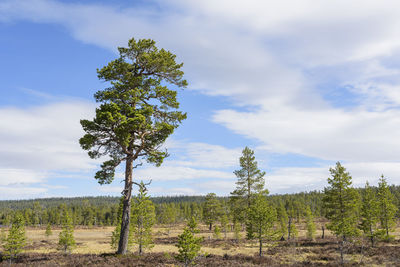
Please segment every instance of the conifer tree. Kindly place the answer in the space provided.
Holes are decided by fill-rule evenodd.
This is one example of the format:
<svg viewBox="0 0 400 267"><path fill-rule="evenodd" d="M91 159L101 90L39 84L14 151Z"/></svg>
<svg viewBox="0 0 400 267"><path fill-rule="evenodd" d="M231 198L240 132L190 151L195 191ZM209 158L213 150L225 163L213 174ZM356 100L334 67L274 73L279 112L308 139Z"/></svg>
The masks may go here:
<svg viewBox="0 0 400 267"><path fill-rule="evenodd" d="M184 228L183 233L178 236L178 244L176 245L178 248L178 253L179 253L176 257L179 261L183 262L185 267L189 266L189 264L193 263L195 259L198 255L201 248L201 244L200 244L203 239L203 238L194 236L194 232L196 232L196 229L194 229L189 225Z"/></svg>
<svg viewBox="0 0 400 267"><path fill-rule="evenodd" d="M124 198L122 197L121 196L120 200L117 213L117 221L116 226L114 230L111 235L111 246L113 249L117 249L120 237L121 227L121 222L123 210L123 204ZM128 250L130 249L131 243L129 243L129 239L131 238L128 238Z"/></svg>
<svg viewBox="0 0 400 267"><path fill-rule="evenodd" d="M132 243L137 244L138 250L139 255L141 255L144 249L153 247L152 232L152 227L154 226L156 218L155 217L155 210L154 205L147 194L147 190L146 186L149 184L144 184L142 180L140 184L136 183L139 187L139 192L137 196L133 198L131 221L132 219L131 227L132 239Z"/></svg>
<svg viewBox="0 0 400 267"><path fill-rule="evenodd" d="M215 239L220 239L221 237L221 230L219 226L217 225L215 225L214 230L214 235Z"/></svg>
<svg viewBox="0 0 400 267"><path fill-rule="evenodd" d="M258 194L253 200L248 212L247 233L248 237L257 239L259 243L259 256L262 257L262 247L264 239L270 239L274 237L275 233L273 227L277 217L276 213L276 209L270 205L266 199L266 196L262 194Z"/></svg>
<svg viewBox="0 0 400 267"><path fill-rule="evenodd" d="M360 227L363 231L365 235L371 242L371 246L374 247L375 242L376 238L379 234L379 231L377 231L377 226L379 219L379 208L378 204L374 190L370 187L368 182L366 182L365 189L362 196L361 217L361 223Z"/></svg>
<svg viewBox="0 0 400 267"><path fill-rule="evenodd" d="M12 260L13 259L14 259L21 253L23 249L26 244L25 225L25 223L22 214L18 213L15 214L13 218L11 227L5 240L4 249L6 257L7 258L8 258L11 264Z"/></svg>
<svg viewBox="0 0 400 267"><path fill-rule="evenodd" d="M120 57L112 61L106 66L97 70L98 78L108 83L108 88L98 91L95 95L96 101L102 104L96 109L96 114L94 120L81 120L81 125L86 133L80 140L80 144L83 149L88 151L88 155L92 158L109 157L101 166L101 170L96 173L95 177L100 184L108 184L113 181L116 167L125 161L125 168L123 214L121 222L121 231L117 254L126 254L128 246L133 174L133 169L141 165L136 161L145 160L158 166L162 165L163 159L169 155L161 146L186 117L186 114L178 110L177 92L169 88L169 85L183 88L187 86L187 82L183 78L182 63L178 64L175 60L176 56L170 52L156 47L155 41L148 39L136 40L132 38L128 41L128 48L118 47Z"/></svg>
<svg viewBox="0 0 400 267"><path fill-rule="evenodd" d="M378 188L378 199L379 211L380 226L383 237L384 240L388 241L391 239L390 232L394 230L395 223L395 216L397 209L396 205L395 207L393 196L385 179L383 175L382 175L379 181Z"/></svg>
<svg viewBox="0 0 400 267"><path fill-rule="evenodd" d="M255 196L261 193L267 195L269 190L264 189L265 182L264 178L265 172L258 169L258 164L256 160L255 161L254 151L247 147L245 147L242 152L242 155L239 160L241 169L234 171L234 173L238 179L236 183L236 188L231 194L230 200L232 208L232 211L235 217L234 219L243 223L247 223L248 228L252 226L246 222L248 216L247 215L248 211Z"/></svg>
<svg viewBox="0 0 400 267"><path fill-rule="evenodd" d="M326 216L330 221L327 227L330 230L341 240L340 244L341 262L343 265L344 259L343 251L345 242L350 238L358 235L358 223L359 215L360 197L357 191L351 187L352 182L352 178L343 166L338 161L335 168L330 168L330 171L332 178L328 178L328 182L329 186L324 188L324 195L323 202Z"/></svg>
<svg viewBox="0 0 400 267"><path fill-rule="evenodd" d="M307 237L308 239L313 240L316 232L316 227L314 221L314 217L312 213L311 208L308 206L307 205L306 212L306 221Z"/></svg>
<svg viewBox="0 0 400 267"><path fill-rule="evenodd" d="M51 236L52 234L51 224L49 223L48 223L46 228L45 235L47 238Z"/></svg>
<svg viewBox="0 0 400 267"><path fill-rule="evenodd" d="M220 220L222 230L224 231L224 237L226 240L227 236L227 231L229 220L228 216L226 212L223 212L223 213Z"/></svg>
<svg viewBox="0 0 400 267"><path fill-rule="evenodd" d="M221 204L217 198L215 193L210 193L206 195L205 200L203 211L203 218L205 222L205 223L209 225L209 230L212 230L212 226L219 218L221 216L222 210Z"/></svg>
<svg viewBox="0 0 400 267"><path fill-rule="evenodd" d="M74 237L74 227L72 223L72 220L66 207L63 211L62 224L62 230L59 234L59 236L58 249L64 252L65 253L71 253L72 250L76 245Z"/></svg>
<svg viewBox="0 0 400 267"><path fill-rule="evenodd" d="M297 237L298 233L294 220L296 216L296 212L295 208L293 204L293 200L291 199L289 200L287 200L285 205L286 211L286 213L288 217L287 224L287 231L288 235L287 240Z"/></svg>
<svg viewBox="0 0 400 267"><path fill-rule="evenodd" d="M281 201L277 208L277 217L279 225L279 229L278 231L281 237L280 239L283 241L288 233L288 216L285 208L282 202Z"/></svg>

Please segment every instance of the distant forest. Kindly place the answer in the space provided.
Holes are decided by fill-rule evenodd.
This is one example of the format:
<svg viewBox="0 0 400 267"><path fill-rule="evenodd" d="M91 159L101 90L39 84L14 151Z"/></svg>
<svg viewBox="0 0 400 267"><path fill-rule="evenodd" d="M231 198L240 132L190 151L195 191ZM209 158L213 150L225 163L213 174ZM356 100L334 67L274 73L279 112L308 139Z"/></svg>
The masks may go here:
<svg viewBox="0 0 400 267"><path fill-rule="evenodd" d="M10 225L14 213L19 212L23 215L26 225L33 226L48 225L60 225L62 220L61 213L63 209L67 208L72 216L74 225L91 226L114 226L117 224L119 201L119 197L102 196L97 197L54 198L48 198L28 200L12 200L0 201L0 225ZM205 222L204 213L204 207L206 200L206 196L166 196L150 198L155 203L157 223L162 224L172 224L184 222L193 217L200 221ZM307 207L309 207L315 217L325 217L322 200L323 192L319 191L306 192L291 194L272 195L268 196L270 203L277 208L281 206L287 207L290 206L292 210L293 218L299 221L305 218ZM230 222L232 222L231 206L229 201L229 197L217 197L221 208L221 214L226 214ZM390 189L395 199L395 203L400 210L400 186L391 185ZM396 215L400 219L400 211ZM360 193L365 189L359 188Z"/></svg>

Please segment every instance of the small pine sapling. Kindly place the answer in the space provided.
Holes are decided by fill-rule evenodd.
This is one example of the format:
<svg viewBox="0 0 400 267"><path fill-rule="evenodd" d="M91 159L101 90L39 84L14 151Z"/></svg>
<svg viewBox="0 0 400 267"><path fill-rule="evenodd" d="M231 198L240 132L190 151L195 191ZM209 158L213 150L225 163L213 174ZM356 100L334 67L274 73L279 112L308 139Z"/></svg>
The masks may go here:
<svg viewBox="0 0 400 267"><path fill-rule="evenodd" d="M45 233L46 238L49 238L52 234L51 224L49 223L48 222Z"/></svg>
<svg viewBox="0 0 400 267"><path fill-rule="evenodd" d="M313 240L316 232L316 226L315 226L313 214L312 215L311 209L308 205L306 211L306 222L307 234L306 232L307 237L309 240Z"/></svg>
<svg viewBox="0 0 400 267"><path fill-rule="evenodd" d="M12 221L12 224L8 234L7 238L5 239L4 250L6 256L9 260L11 265L12 259L14 259L22 252L23 248L26 244L25 227L25 223L23 217L20 213L16 213Z"/></svg>
<svg viewBox="0 0 400 267"><path fill-rule="evenodd" d="M72 250L76 245L74 237L74 227L72 223L72 219L70 218L68 210L65 208L63 211L62 226L62 230L59 234L59 236L58 249L64 252L65 253L71 253Z"/></svg>
<svg viewBox="0 0 400 267"><path fill-rule="evenodd" d="M178 243L177 245L179 254L176 257L176 259L182 262L183 262L185 267L189 266L189 264L192 264L198 255L201 248L201 244L200 244L203 239L202 237L195 237L193 229L188 225L189 226L185 227L184 232L178 236Z"/></svg>
<svg viewBox="0 0 400 267"><path fill-rule="evenodd" d="M214 238L216 239L220 239L221 237L221 230L219 226L217 225L215 225L214 230Z"/></svg>

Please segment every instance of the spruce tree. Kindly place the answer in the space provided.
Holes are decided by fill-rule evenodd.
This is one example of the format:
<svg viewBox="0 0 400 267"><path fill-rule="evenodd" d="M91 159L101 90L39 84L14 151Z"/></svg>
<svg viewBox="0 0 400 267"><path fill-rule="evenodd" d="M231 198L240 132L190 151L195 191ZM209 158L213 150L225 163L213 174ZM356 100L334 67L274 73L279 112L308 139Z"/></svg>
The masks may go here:
<svg viewBox="0 0 400 267"><path fill-rule="evenodd" d="M155 217L155 209L154 205L147 194L146 184L142 182L138 184L139 188L138 196L134 197L132 205L131 230L130 232L131 234L132 243L137 244L138 250L139 255L141 255L144 249L150 248L154 246L152 238L152 227L154 226L156 218Z"/></svg>
<svg viewBox="0 0 400 267"><path fill-rule="evenodd" d="M195 259L198 255L201 248L201 244L200 244L203 239L204 238L199 237L195 237L194 232L196 232L196 229L194 229L189 225L187 225L184 229L183 233L178 236L178 244L176 245L178 248L178 254L176 257L176 259L182 262L183 262L185 267L189 266L189 264L193 263Z"/></svg>
<svg viewBox="0 0 400 267"><path fill-rule="evenodd" d="M62 230L59 234L59 236L58 249L64 252L65 253L71 253L72 250L76 245L74 237L74 227L72 223L72 220L66 207L63 211L62 224Z"/></svg>
<svg viewBox="0 0 400 267"><path fill-rule="evenodd" d="M264 240L273 238L275 234L274 227L274 223L276 220L276 209L269 204L267 200L265 195L261 194L257 194L254 198L248 212L247 231L247 236L251 238L256 238L259 243L259 256L262 257L262 246Z"/></svg>
<svg viewBox="0 0 400 267"><path fill-rule="evenodd" d="M345 242L351 238L359 234L358 227L360 197L357 191L351 187L352 183L352 178L343 166L338 161L335 168L330 168L330 171L332 178L328 178L329 187L325 187L323 201L326 216L330 221L327 227L330 230L341 240L340 244L341 262L343 265L344 259L343 251Z"/></svg>
<svg viewBox="0 0 400 267"><path fill-rule="evenodd" d="M393 231L396 224L395 217L396 212L397 208L394 203L394 199L384 176L382 175L379 181L378 188L378 199L379 211L380 226L382 234L384 240L389 241L391 238L389 234Z"/></svg>
<svg viewBox="0 0 400 267"><path fill-rule="evenodd" d="M311 208L308 206L307 205L306 212L306 224L307 234L306 234L308 239L313 240L316 232L316 227L314 221L314 217L312 213Z"/></svg>
<svg viewBox="0 0 400 267"><path fill-rule="evenodd" d="M14 259L21 253L23 249L26 244L25 225L25 222L23 216L19 212L14 215L14 216L12 220L12 224L7 237L5 240L4 249L5 255L10 261L11 264L12 260L13 259Z"/></svg>
<svg viewBox="0 0 400 267"><path fill-rule="evenodd" d="M86 133L80 140L81 147L88 152L89 157L94 158L107 157L106 161L101 164L101 169L96 173L95 177L100 184L109 184L114 180L115 170L121 163L125 162L125 174L123 196L124 198L120 237L117 254L126 254L128 246L133 176L133 169L141 165L138 161L144 160L157 166L161 165L164 159L169 154L161 146L186 117L186 114L178 110L177 91L171 89L169 85L179 88L187 87L187 82L183 78L182 64L176 63L176 56L170 52L156 47L155 41L148 39L136 40L132 38L128 43L128 47L118 47L119 57L97 71L99 79L108 83L108 87L95 93L95 100L100 103L93 120L81 120L81 125Z"/></svg>

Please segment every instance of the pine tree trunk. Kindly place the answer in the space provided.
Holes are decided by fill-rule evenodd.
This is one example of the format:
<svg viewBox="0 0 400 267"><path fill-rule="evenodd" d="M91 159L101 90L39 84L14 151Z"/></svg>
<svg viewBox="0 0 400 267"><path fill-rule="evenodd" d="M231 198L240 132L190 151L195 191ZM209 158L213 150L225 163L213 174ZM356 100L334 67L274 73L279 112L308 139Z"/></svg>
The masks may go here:
<svg viewBox="0 0 400 267"><path fill-rule="evenodd" d="M341 263L342 266L344 263L344 257L343 253L344 245L344 238L341 242L340 249Z"/></svg>
<svg viewBox="0 0 400 267"><path fill-rule="evenodd" d="M320 238L324 239L325 235L324 234L325 228L322 224L322 237Z"/></svg>
<svg viewBox="0 0 400 267"><path fill-rule="evenodd" d="M212 228L212 223L210 223L209 225L209 229L211 232Z"/></svg>
<svg viewBox="0 0 400 267"><path fill-rule="evenodd" d="M118 247L117 254L127 254L128 242L129 233L130 217L131 204L132 178L133 157L128 157L126 161L125 180L124 196L123 203L123 209L121 223L121 229L119 242Z"/></svg>
<svg viewBox="0 0 400 267"><path fill-rule="evenodd" d="M288 236L287 240L290 240L291 236L291 227L292 219L293 218L289 217L288 224Z"/></svg>
<svg viewBox="0 0 400 267"><path fill-rule="evenodd" d="M262 257L262 240L260 237L259 242L259 256Z"/></svg>

